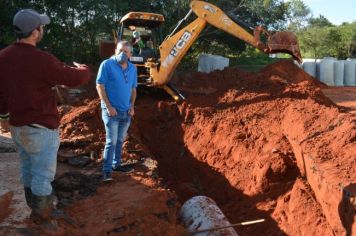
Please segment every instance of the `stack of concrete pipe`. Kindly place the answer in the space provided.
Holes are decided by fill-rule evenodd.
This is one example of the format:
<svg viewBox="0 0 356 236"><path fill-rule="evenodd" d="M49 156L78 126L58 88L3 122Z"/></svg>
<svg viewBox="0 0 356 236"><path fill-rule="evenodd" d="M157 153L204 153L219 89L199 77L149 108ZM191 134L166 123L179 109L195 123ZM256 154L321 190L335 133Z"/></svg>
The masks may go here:
<svg viewBox="0 0 356 236"><path fill-rule="evenodd" d="M318 60L312 59L303 59L303 63L302 66L305 71L312 76L316 78L322 82L330 86L356 86L356 59L338 60L332 57L328 57L321 60L317 59Z"/></svg>
<svg viewBox="0 0 356 236"><path fill-rule="evenodd" d="M202 54L199 56L199 60L198 71L200 72L209 73L215 70L223 70L224 68L229 66L229 58L226 58L218 55Z"/></svg>

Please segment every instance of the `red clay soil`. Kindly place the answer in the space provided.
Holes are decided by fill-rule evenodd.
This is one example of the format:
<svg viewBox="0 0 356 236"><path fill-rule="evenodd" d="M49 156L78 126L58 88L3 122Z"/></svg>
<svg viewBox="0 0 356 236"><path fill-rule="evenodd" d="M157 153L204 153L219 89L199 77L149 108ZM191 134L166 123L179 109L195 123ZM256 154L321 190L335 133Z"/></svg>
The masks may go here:
<svg viewBox="0 0 356 236"><path fill-rule="evenodd" d="M324 96L315 80L290 62L284 61L269 66L257 75L231 68L209 74L194 73L180 79L179 87L187 97L187 101L177 107L174 103L141 100L138 106L136 125L137 131L158 160L160 175L167 181L167 185L176 191L182 202L197 194L207 195L215 200L232 223L261 218L265 218L267 223L236 229L242 235L333 235L333 231L339 233L330 226L332 219L327 220L307 181L303 178L297 165L293 149L289 140L289 135L296 137L296 133L305 131L298 126L307 127L310 134L307 144L318 150L322 157L332 160L339 170L344 169L339 173L354 183L356 178L355 151L356 132L355 122L351 115L340 113L337 107ZM288 125L294 133L285 133ZM291 121L299 123L287 123Z"/></svg>
<svg viewBox="0 0 356 236"><path fill-rule="evenodd" d="M99 105L99 99L94 99L89 101L83 106L74 106L66 113L65 113L61 119L60 125L61 133L61 147L64 148L69 147L72 151L78 152L82 154L85 153L90 153L90 151L103 149L102 148L105 141L105 136L104 127L101 118L101 109Z"/></svg>
<svg viewBox="0 0 356 236"><path fill-rule="evenodd" d="M12 192L8 192L0 196L0 222L8 216L11 212L11 210L10 205L13 197L13 193Z"/></svg>
<svg viewBox="0 0 356 236"><path fill-rule="evenodd" d="M125 235L129 236L134 235L183 235L184 231L183 227L177 224L177 202L175 194L156 185L156 182L149 178L137 175L133 176L118 175L120 176L114 176L114 182L100 187L95 195L79 202L81 204L73 204L67 211L74 219L76 225L69 225L62 227L66 229L66 235Z"/></svg>
<svg viewBox="0 0 356 236"><path fill-rule="evenodd" d="M329 87L322 89L323 93L327 96L334 102L341 106L346 110L349 112L356 114L356 87Z"/></svg>
<svg viewBox="0 0 356 236"><path fill-rule="evenodd" d="M356 179L356 130L355 117L348 113L344 113L321 92L322 85L289 61L282 61L264 68L259 74L245 72L236 68L229 68L209 74L193 73L181 77L177 86L188 99L179 105L169 100L162 101L143 95L137 100L136 115L129 133L130 137L127 145L138 152L134 158L140 158L140 155L149 155L158 162L158 175L162 178L159 182L144 174L138 174L124 177L120 176L111 185L101 186L96 194L66 209L80 225L66 227L71 235L135 235L139 232L143 235L182 235L183 231L175 215L180 208L176 205L169 207L168 201L174 198L174 193L164 189L174 190L180 203L196 195L205 195L214 199L231 223L253 220L262 218L266 219L265 223L235 228L239 235L345 235L345 232L354 233L351 228L355 220L354 212L350 213L348 219L343 219L341 212L339 217L331 218L328 211L320 201L319 193L310 186L303 170L297 163L294 142L297 138L302 141L300 145L311 153L317 153L318 161L326 161L342 181L354 184ZM99 100L94 100L83 106L74 108L62 118L61 124L64 147L71 148L76 147L76 152L87 153L94 150L100 155L105 137L100 115ZM130 153L126 147L123 158L131 158Z"/></svg>

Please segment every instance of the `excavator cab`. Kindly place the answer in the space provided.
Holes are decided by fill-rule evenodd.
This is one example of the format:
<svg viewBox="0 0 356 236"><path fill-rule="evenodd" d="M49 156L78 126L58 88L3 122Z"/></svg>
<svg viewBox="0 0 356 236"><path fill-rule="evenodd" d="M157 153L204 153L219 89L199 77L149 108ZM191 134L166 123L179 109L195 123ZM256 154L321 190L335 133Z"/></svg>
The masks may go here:
<svg viewBox="0 0 356 236"><path fill-rule="evenodd" d="M125 40L131 42L134 48L134 53L137 55L141 55L150 54L153 56L158 57L158 46L162 39L160 27L164 22L164 18L162 14L158 14L143 12L131 12L122 17L119 24L118 40Z"/></svg>
<svg viewBox="0 0 356 236"><path fill-rule="evenodd" d="M162 38L162 35L160 27L164 22L164 16L160 14L151 13L143 12L130 12L123 17L122 17L119 24L118 39L119 41L124 40L131 42L133 46L133 54L129 61L136 65L138 74L138 84L145 85L149 85L152 83L148 68L144 66L147 61L158 61L159 57L159 52L158 48Z"/></svg>
<svg viewBox="0 0 356 236"><path fill-rule="evenodd" d="M162 40L162 35L160 27L164 22L164 16L160 14L141 12L130 12L122 17L119 23L118 30L114 34L114 41L106 42L102 40L100 43L100 56L103 58L107 58L114 54L115 49L117 42L124 40L130 42L133 47L133 53L130 59L131 62L136 65L138 73L138 84L145 85L150 85L152 81L147 67L144 66L147 61L158 61L160 56L158 48L160 43Z"/></svg>

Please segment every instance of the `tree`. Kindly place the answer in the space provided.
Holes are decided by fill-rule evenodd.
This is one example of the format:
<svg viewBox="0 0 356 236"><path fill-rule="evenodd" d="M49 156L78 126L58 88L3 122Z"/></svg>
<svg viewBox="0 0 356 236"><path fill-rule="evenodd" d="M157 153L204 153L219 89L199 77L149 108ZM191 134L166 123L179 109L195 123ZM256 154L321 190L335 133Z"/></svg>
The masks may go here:
<svg viewBox="0 0 356 236"><path fill-rule="evenodd" d="M27 8L31 6L27 1L13 0L1 0L0 3L0 26L1 24L0 31L0 46L3 47L9 44L15 40L15 35L12 24L13 17L19 8Z"/></svg>
<svg viewBox="0 0 356 236"><path fill-rule="evenodd" d="M298 36L301 50L305 56L303 57L308 57L310 56L314 58L320 58L324 56L325 49L326 45L323 42L327 34L327 30L319 27L312 27L298 33Z"/></svg>
<svg viewBox="0 0 356 236"><path fill-rule="evenodd" d="M39 1L9 0L0 0L0 44L4 45L12 43L15 39L12 27L12 18L17 11L22 8L32 8L38 11L47 13L51 19L51 24L45 27L46 35L40 44L39 47L49 51L62 60L69 62L76 60L86 63L98 64L101 60L98 55L98 42L101 37L106 37L111 35L112 29L117 29L117 21L129 11L143 11L161 13L165 16L166 21L163 27L163 35L167 35L175 26L179 20L183 18L190 9L189 7L190 1L186 0L138 0L134 1L128 0L64 0L60 1L44 0ZM262 25L268 29L281 29L284 25L287 10L287 6L283 0L206 0L221 8L225 12L229 14L231 18L239 21L242 26L243 23L248 31L258 25ZM223 55L240 52L245 49L246 43L220 30L208 25L197 42L192 48L196 55L203 51L212 53L216 52ZM193 20L192 16L189 20Z"/></svg>
<svg viewBox="0 0 356 236"><path fill-rule="evenodd" d="M334 25L325 17L323 15L319 15L319 17L313 18L313 17L308 20L308 26L311 27L330 27Z"/></svg>
<svg viewBox="0 0 356 236"><path fill-rule="evenodd" d="M253 28L258 25L261 25L269 29L279 30L284 26L287 15L287 10L288 5L283 2L285 1L277 0L253 0L255 1L246 0L236 1L226 0L224 1L218 1L218 5L221 5L223 10L231 17L236 20L242 22L247 25Z"/></svg>
<svg viewBox="0 0 356 236"><path fill-rule="evenodd" d="M345 59L349 57L354 57L355 53L356 27L356 23L348 24L350 23L345 23L340 26L336 26L328 27L327 26L321 27L311 26L299 32L298 35L301 49L304 53L304 55L319 58L327 56L331 56L336 57L340 59Z"/></svg>
<svg viewBox="0 0 356 236"><path fill-rule="evenodd" d="M337 27L331 27L327 29L327 34L324 40L323 40L326 46L327 44L327 48L326 51L330 56L338 58L345 58L347 53L345 46L346 46L343 41L343 37L341 29Z"/></svg>
<svg viewBox="0 0 356 236"><path fill-rule="evenodd" d="M297 32L304 28L306 26L311 15L311 11L310 10L305 4L302 0L291 0L287 2L288 6L288 19L289 23L288 28L293 31Z"/></svg>
<svg viewBox="0 0 356 236"><path fill-rule="evenodd" d="M356 34L354 35L353 35L351 43L349 48L349 52L348 54L350 58L356 58Z"/></svg>
<svg viewBox="0 0 356 236"><path fill-rule="evenodd" d="M342 55L342 58L355 58L356 56L356 46L355 48L356 42L356 22L352 22L354 23L344 23L336 28L340 29L340 30L342 41L342 45L341 50L343 51L341 55Z"/></svg>
<svg viewBox="0 0 356 236"><path fill-rule="evenodd" d="M279 29L284 25L287 9L283 1L279 0L254 0L256 1L244 0L235 1L231 0L224 0L222 1L209 1L211 2L220 8L233 20L248 31L252 33L252 29L259 25L261 25L268 29ZM233 36L231 36L225 32L208 24L206 29L203 32L193 50L200 52L208 52L207 49L213 53L217 53L221 55L234 54L236 55L241 52L246 48L247 44Z"/></svg>

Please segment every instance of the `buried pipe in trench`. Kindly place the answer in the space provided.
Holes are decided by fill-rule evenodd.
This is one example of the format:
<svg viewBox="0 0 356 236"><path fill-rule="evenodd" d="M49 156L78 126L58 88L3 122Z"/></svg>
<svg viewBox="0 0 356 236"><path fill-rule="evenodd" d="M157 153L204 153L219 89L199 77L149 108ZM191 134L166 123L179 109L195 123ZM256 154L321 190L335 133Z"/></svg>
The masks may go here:
<svg viewBox="0 0 356 236"><path fill-rule="evenodd" d="M197 235L201 236L228 235L237 235L233 228L233 227L249 225L254 224L261 223L265 221L265 219L261 219L232 224L229 223L226 218L213 200L207 197L203 196L196 196L187 201L182 207L181 212L181 217L184 223L188 229L185 235ZM206 225L212 225L213 227L206 228L200 227ZM232 230L225 230L229 228Z"/></svg>
<svg viewBox="0 0 356 236"><path fill-rule="evenodd" d="M181 209L181 218L189 234L197 236L213 236L224 235L239 236L233 228L232 228L230 223L222 212L216 204L215 201L208 197L204 196L195 196L184 203ZM213 229L215 228L222 228L224 229L208 230L204 229Z"/></svg>

